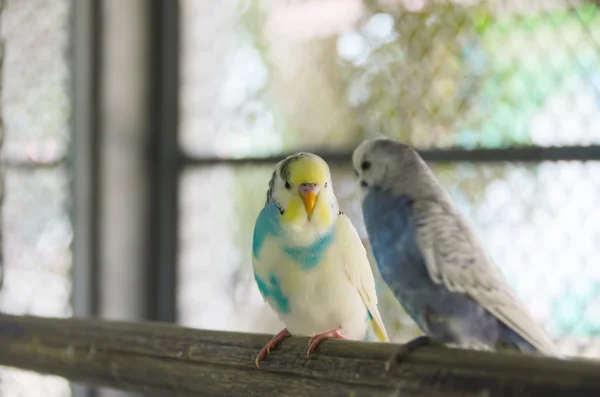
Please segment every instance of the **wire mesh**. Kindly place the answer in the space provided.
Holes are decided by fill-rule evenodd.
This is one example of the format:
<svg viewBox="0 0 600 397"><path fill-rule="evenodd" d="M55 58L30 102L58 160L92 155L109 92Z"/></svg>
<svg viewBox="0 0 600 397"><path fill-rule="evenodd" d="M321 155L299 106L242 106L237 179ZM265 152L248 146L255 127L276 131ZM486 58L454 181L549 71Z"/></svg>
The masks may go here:
<svg viewBox="0 0 600 397"><path fill-rule="evenodd" d="M63 162L69 142L70 99L68 49L70 0L4 0L1 21L3 51L1 105L5 133L2 154L5 170L5 195L2 207L2 242L5 279L0 295L0 311L7 313L62 317L70 315L72 225L69 218L69 175ZM65 379L2 367L0 371L0 397L66 397L71 395L69 384Z"/></svg>
<svg viewBox="0 0 600 397"><path fill-rule="evenodd" d="M480 2L372 1L366 4L359 0L271 2L229 0L214 8L203 2L183 1L182 125L181 142L185 150L194 155L236 156L320 147L332 149L351 148L363 137L380 133L410 142L422 148L455 146L496 148L528 144L545 146L600 143L596 127L600 117L598 110L600 18L595 3L579 1L554 1L506 2Z"/></svg>
<svg viewBox="0 0 600 397"><path fill-rule="evenodd" d="M188 155L202 157L263 156L298 150L348 151L364 138L383 135L424 148L512 148L527 145L543 147L600 144L600 14L597 3L586 1L429 1L425 0L227 1L216 7L192 0L182 0L181 145ZM564 354L600 357L600 330L598 324L600 301L600 275L595 264L600 238L596 200L600 186L598 162L473 163L433 164L440 179L475 228L485 246L536 319L546 327ZM250 249L253 223L263 203L272 165L247 167L221 165L187 169L183 176L181 190L181 249L179 279L179 313L182 323L199 327L275 333L282 325L263 303L251 273ZM333 180L344 211L348 212L364 238L365 234L354 193L350 164L335 166ZM381 285L383 317L395 340L404 341L415 334L415 328ZM204 194L209 186L212 200Z"/></svg>

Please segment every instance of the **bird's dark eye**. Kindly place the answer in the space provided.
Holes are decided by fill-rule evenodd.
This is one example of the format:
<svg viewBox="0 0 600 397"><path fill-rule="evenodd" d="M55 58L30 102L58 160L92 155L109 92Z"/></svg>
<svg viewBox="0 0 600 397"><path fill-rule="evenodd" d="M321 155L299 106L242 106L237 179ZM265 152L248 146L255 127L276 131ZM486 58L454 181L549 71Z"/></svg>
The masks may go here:
<svg viewBox="0 0 600 397"><path fill-rule="evenodd" d="M362 162L361 166L362 170L368 170L371 166L371 162L367 161L363 161L365 162Z"/></svg>
<svg viewBox="0 0 600 397"><path fill-rule="evenodd" d="M328 184L328 182L325 182L324 187L327 188Z"/></svg>
<svg viewBox="0 0 600 397"><path fill-rule="evenodd" d="M360 185L363 187L368 187L368 183L367 182L363 180L363 181L360 182Z"/></svg>
<svg viewBox="0 0 600 397"><path fill-rule="evenodd" d="M290 183L286 181L285 183L285 187L288 191L289 190L291 189L291 185Z"/></svg>
<svg viewBox="0 0 600 397"><path fill-rule="evenodd" d="M355 175L358 176L359 176L359 174L358 170L355 169L353 170Z"/></svg>

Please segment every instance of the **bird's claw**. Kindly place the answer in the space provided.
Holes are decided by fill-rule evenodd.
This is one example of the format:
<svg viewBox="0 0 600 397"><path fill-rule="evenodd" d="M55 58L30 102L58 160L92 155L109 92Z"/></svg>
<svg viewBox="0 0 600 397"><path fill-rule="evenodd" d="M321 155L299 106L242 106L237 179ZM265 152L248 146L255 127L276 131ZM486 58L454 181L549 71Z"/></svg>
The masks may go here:
<svg viewBox="0 0 600 397"><path fill-rule="evenodd" d="M340 332L340 328L333 330L320 334L315 335L310 338L308 342L309 347L306 355L308 359L310 355L320 343L327 339L332 338L341 339L345 339Z"/></svg>
<svg viewBox="0 0 600 397"><path fill-rule="evenodd" d="M411 340L404 344L395 352L394 356L389 359L386 363L385 368L387 372L393 365L397 365L403 361L412 353L419 348L426 346L439 345L444 345L428 336L420 336Z"/></svg>
<svg viewBox="0 0 600 397"><path fill-rule="evenodd" d="M260 368L259 364L260 360L266 357L277 344L290 335L289 331L285 328L272 338L260 351L257 355L255 359L255 364L257 368Z"/></svg>

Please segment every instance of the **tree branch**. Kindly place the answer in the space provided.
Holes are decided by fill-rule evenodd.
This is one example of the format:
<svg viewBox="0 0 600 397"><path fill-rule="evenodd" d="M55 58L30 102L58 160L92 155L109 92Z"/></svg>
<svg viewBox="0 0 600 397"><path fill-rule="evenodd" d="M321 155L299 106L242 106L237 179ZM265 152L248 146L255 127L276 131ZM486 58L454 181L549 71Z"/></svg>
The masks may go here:
<svg viewBox="0 0 600 397"><path fill-rule="evenodd" d="M0 364L61 376L79 382L153 394L175 396L362 396L453 397L476 396L547 397L600 396L600 365L592 362L562 360L518 354L481 352L437 347L425 347L416 351L404 362L386 371L385 364L399 346L391 344L352 342L331 340L324 342L310 358L306 359L307 338L288 338L263 361L259 370L254 365L254 357L271 336L263 335L197 330L159 323L126 323L84 319L59 319L0 315Z"/></svg>

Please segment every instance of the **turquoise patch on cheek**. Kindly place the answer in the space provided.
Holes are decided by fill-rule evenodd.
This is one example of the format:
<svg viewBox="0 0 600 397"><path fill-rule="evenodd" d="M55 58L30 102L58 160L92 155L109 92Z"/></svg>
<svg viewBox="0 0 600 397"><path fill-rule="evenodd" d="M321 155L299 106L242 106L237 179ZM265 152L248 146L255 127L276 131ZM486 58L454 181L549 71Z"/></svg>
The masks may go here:
<svg viewBox="0 0 600 397"><path fill-rule="evenodd" d="M291 311L289 305L289 300L283 293L280 286L277 278L275 274L271 274L269 278L269 286L259 277L255 273L255 279L260 290L264 297L274 302L277 307L277 311L280 313L288 313Z"/></svg>

